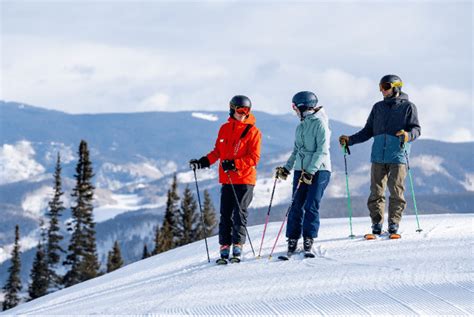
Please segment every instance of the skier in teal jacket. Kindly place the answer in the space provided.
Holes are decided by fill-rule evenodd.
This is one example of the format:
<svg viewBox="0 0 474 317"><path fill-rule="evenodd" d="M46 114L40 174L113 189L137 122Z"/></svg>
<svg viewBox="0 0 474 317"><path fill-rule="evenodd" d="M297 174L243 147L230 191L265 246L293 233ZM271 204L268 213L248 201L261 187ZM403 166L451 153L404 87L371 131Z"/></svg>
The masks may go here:
<svg viewBox="0 0 474 317"><path fill-rule="evenodd" d="M286 234L288 241L288 255L290 256L296 251L299 238L303 235L303 247L308 257L312 255L313 240L317 238L320 225L319 206L325 190L330 180L331 170L331 165L329 149L330 139L330 133L328 119L322 106L318 106L318 98L313 92L303 91L296 94L292 100L294 109L301 121L296 130L294 148L292 153L284 166L276 168L276 174L279 179L286 179L294 167L293 190L294 199L289 214Z"/></svg>

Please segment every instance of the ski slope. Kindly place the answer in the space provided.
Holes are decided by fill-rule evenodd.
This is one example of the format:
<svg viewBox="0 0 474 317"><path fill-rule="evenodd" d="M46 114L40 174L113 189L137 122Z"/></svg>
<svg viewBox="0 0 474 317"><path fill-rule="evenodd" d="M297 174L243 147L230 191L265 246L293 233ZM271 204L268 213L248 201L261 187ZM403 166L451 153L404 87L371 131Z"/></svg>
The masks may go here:
<svg viewBox="0 0 474 317"><path fill-rule="evenodd" d="M357 218L352 222L356 238L348 239L349 228L347 219L322 219L320 236L315 243L316 259L307 259L297 256L286 262L276 260L276 256L286 249L285 240L280 238L275 255L271 261L268 256L281 223L271 223L268 228L261 259L254 258L247 244L242 263L218 266L213 263L218 254L218 244L216 236L209 239L212 263L208 264L203 240L127 266L114 272L18 306L4 314L46 315L103 314L258 315L335 315L339 314L382 315L392 314L405 315L474 315L473 258L473 214L463 215L429 215L419 217L423 232L416 233L416 219L412 216L407 216L402 220L400 232L404 238L397 240L380 239L366 242L362 237L371 224L369 218ZM249 228L254 246L258 254L263 225Z"/></svg>

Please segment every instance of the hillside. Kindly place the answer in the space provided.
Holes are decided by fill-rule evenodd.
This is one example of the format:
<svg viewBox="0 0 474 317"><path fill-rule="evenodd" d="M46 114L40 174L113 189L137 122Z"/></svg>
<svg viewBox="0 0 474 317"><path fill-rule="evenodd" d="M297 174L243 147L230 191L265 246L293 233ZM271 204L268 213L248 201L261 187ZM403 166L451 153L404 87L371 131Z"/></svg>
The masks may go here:
<svg viewBox="0 0 474 317"><path fill-rule="evenodd" d="M372 315L398 314L411 315L473 315L473 291L472 233L473 214L460 215L438 215L422 216L420 220L423 232L417 234L415 217L409 216L404 218L401 228L402 239L366 241L361 239L370 224L369 218L355 218L354 223L355 240L348 239L348 224L346 219L331 219L323 220L319 238L315 245L316 259L303 259L297 256L288 262L280 262L274 259L268 261L268 255L280 224L276 222L270 224L265 241L261 259L255 259L247 245L243 263L224 266L207 263L204 242L200 241L132 264L106 275L21 305L3 314L47 315L52 314L72 315L79 314L195 314L230 315L235 314L258 315L268 314L277 315L322 315L349 314ZM259 246L263 226L256 226L249 229L255 248ZM217 241L215 236L209 239L212 259L217 257ZM283 238L277 246L277 254L286 250Z"/></svg>

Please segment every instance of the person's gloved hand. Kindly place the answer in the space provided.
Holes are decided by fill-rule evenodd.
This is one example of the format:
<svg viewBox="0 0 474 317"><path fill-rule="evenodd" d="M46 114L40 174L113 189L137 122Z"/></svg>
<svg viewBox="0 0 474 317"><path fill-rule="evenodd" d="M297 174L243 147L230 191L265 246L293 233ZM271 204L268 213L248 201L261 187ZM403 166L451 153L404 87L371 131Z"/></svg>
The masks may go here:
<svg viewBox="0 0 474 317"><path fill-rule="evenodd" d="M349 137L345 135L341 135L339 138L339 142L341 146L348 145L349 139Z"/></svg>
<svg viewBox="0 0 474 317"><path fill-rule="evenodd" d="M210 163L208 158L206 157L208 156L204 156L199 159L200 160L194 159L190 160L189 163L191 169L199 169L206 168L210 167Z"/></svg>
<svg viewBox="0 0 474 317"><path fill-rule="evenodd" d="M277 167L276 170L276 178L283 180L286 180L288 176L291 173L284 167Z"/></svg>
<svg viewBox="0 0 474 317"><path fill-rule="evenodd" d="M309 173L305 172L303 172L301 176L301 178L302 182L303 182L308 185L311 185L313 180L313 175Z"/></svg>
<svg viewBox="0 0 474 317"><path fill-rule="evenodd" d="M396 133L396 136L398 136L401 143L405 143L409 142L409 136L408 132L404 131L405 130L401 130Z"/></svg>
<svg viewBox="0 0 474 317"><path fill-rule="evenodd" d="M224 171L225 172L232 171L236 171L235 162L234 160L223 160L222 163L222 167Z"/></svg>

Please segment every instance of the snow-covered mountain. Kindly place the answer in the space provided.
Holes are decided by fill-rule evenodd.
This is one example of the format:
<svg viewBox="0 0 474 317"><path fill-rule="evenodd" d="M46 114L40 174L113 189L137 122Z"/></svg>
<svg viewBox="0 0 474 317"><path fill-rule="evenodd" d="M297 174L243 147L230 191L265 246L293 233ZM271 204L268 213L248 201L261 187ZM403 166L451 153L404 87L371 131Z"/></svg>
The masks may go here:
<svg viewBox="0 0 474 317"><path fill-rule="evenodd" d="M52 177L57 151L61 152L63 167L64 201L69 206L75 165L77 161L77 147L81 139L88 140L95 173L95 214L99 255L104 259L114 240L119 239L126 263L139 259L145 242L152 248L153 229L161 220L166 192L171 182L172 174L177 173L181 191L185 185L193 185L193 175L187 167L188 159L206 154L212 148L219 127L227 118L227 112L162 112L115 114L95 114L73 115L17 103L0 101L0 213L5 216L0 224L0 284L4 283L13 236L14 224L20 224L23 252L23 280L27 281L38 236L38 224L52 194ZM420 213L469 212L474 200L474 168L471 157L474 152L474 143L447 143L420 138L413 147L411 161ZM258 179L249 220L251 225L262 223L270 197L274 167L286 161L291 150L294 132L298 121L293 115L273 115L256 111L257 123L263 134L262 157L258 169ZM358 129L336 121L331 121L332 136L331 147L333 174L323 202L321 213L323 217L340 217L346 214L344 160L336 138L343 133L353 133ZM353 148L348 160L355 215L367 215L365 204L369 181L369 161L370 141ZM290 198L291 180L278 183L272 211L275 217L281 217ZM216 180L217 172L215 168L198 172L201 190L209 189L217 208L219 204L219 186ZM410 200L407 213L413 213ZM63 222L70 216L66 211Z"/></svg>
<svg viewBox="0 0 474 317"><path fill-rule="evenodd" d="M199 241L129 265L111 273L20 305L2 314L19 315L71 315L82 314L119 315L123 314L210 315L412 315L474 315L474 296L472 251L473 231L473 214L460 215L430 215L420 217L422 232L417 234L415 217L408 216L403 219L401 225L402 240L390 240L386 238L366 242L362 237L371 222L369 218L355 218L354 224L355 239L348 238L348 224L346 219L326 219L322 221L320 236L316 241L314 249L317 255L315 259L305 259L301 256L295 256L288 262L277 261L275 256L285 251L285 239L280 239L274 257L269 261L268 256L281 223L269 223L261 259L255 259L247 243L242 263L222 266L207 262L204 241ZM254 225L249 231L255 247L259 246L263 227ZM211 237L209 243L213 262L217 256L218 244L217 237Z"/></svg>

